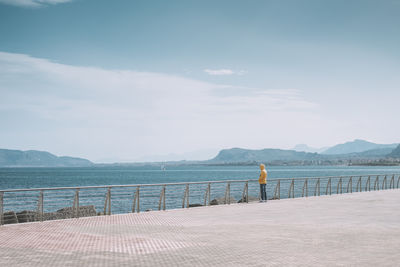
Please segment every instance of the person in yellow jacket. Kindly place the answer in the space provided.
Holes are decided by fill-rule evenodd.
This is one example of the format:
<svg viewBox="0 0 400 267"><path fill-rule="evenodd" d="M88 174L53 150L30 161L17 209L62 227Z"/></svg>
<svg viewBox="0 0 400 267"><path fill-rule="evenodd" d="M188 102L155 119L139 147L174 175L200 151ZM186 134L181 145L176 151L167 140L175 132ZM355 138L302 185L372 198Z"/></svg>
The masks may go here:
<svg viewBox="0 0 400 267"><path fill-rule="evenodd" d="M260 168L261 172L259 177L260 191L261 200L262 202L266 202L267 200L266 188L267 178L267 172L264 164L260 164Z"/></svg>

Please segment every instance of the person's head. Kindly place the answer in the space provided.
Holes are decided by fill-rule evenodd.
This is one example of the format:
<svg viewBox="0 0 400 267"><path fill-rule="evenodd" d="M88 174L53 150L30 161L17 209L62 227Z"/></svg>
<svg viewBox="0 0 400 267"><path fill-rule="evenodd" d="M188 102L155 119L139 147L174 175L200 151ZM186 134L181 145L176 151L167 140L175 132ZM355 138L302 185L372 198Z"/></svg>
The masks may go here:
<svg viewBox="0 0 400 267"><path fill-rule="evenodd" d="M265 169L265 165L264 164L260 164L260 170L264 170Z"/></svg>

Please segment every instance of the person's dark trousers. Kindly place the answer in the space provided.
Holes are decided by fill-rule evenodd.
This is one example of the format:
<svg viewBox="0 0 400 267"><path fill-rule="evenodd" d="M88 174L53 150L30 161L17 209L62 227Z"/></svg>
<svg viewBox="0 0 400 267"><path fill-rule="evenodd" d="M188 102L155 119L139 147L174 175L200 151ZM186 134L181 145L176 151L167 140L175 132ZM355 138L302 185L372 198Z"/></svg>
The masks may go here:
<svg viewBox="0 0 400 267"><path fill-rule="evenodd" d="M266 184L260 184L260 191L261 199L267 201L266 186Z"/></svg>

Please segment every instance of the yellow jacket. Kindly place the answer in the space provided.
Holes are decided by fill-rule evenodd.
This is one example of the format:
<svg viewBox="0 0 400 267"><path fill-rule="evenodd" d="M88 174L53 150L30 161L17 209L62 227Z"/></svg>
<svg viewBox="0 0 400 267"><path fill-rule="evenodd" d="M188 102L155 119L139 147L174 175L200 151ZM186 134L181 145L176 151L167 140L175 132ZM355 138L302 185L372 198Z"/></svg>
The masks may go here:
<svg viewBox="0 0 400 267"><path fill-rule="evenodd" d="M260 164L260 168L261 172L259 178L259 184L266 184L267 180L267 171L265 170L265 166L264 164Z"/></svg>

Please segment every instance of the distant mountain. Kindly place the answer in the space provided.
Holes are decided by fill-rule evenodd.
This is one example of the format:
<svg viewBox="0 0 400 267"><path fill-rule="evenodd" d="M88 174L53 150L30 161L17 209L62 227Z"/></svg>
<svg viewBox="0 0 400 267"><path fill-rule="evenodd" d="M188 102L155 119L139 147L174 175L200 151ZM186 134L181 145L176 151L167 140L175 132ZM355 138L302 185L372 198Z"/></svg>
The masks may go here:
<svg viewBox="0 0 400 267"><path fill-rule="evenodd" d="M342 144L339 144L332 147L322 152L322 154L334 155L337 154L343 154L356 153L368 151L368 150L381 149L387 148L388 149L393 149L399 144L378 144L370 142L364 140L356 139L356 140Z"/></svg>
<svg viewBox="0 0 400 267"><path fill-rule="evenodd" d="M400 158L400 145L398 145L392 152L387 155L388 157L395 158Z"/></svg>
<svg viewBox="0 0 400 267"><path fill-rule="evenodd" d="M299 152L306 152L315 153L319 153L328 149L328 147L318 148L309 147L308 145L304 144L298 144L292 149Z"/></svg>
<svg viewBox="0 0 400 267"><path fill-rule="evenodd" d="M386 156L394 150L391 148L380 148L378 149L373 149L361 152L356 153L340 154L319 154L322 156L328 159L376 159L388 157Z"/></svg>
<svg viewBox="0 0 400 267"><path fill-rule="evenodd" d="M320 155L316 153L299 152L292 150L270 149L255 150L236 148L226 149L220 151L218 155L214 158L209 161L212 162L224 163L245 162L259 162L284 161L312 160L320 159Z"/></svg>
<svg viewBox="0 0 400 267"><path fill-rule="evenodd" d="M323 154L304 152L300 152L292 150L272 149L268 149L254 150L238 148L234 148L228 149L221 150L217 156L206 163L216 164L253 163L259 162L280 164L293 163L304 164L302 163L311 164L312 161L322 163L329 164L333 164L351 160L371 160L384 158L394 150L391 148L377 148L355 153L335 154Z"/></svg>
<svg viewBox="0 0 400 267"><path fill-rule="evenodd" d="M387 155L393 151L393 148L380 148L376 149L373 149L361 152L356 153L344 154L347 155L353 155L357 156L361 158L378 157L383 157Z"/></svg>
<svg viewBox="0 0 400 267"><path fill-rule="evenodd" d="M64 157L58 157L48 152L31 150L27 151L0 149L0 167L81 167L92 166L93 164L92 162L86 159L70 157L62 156Z"/></svg>

